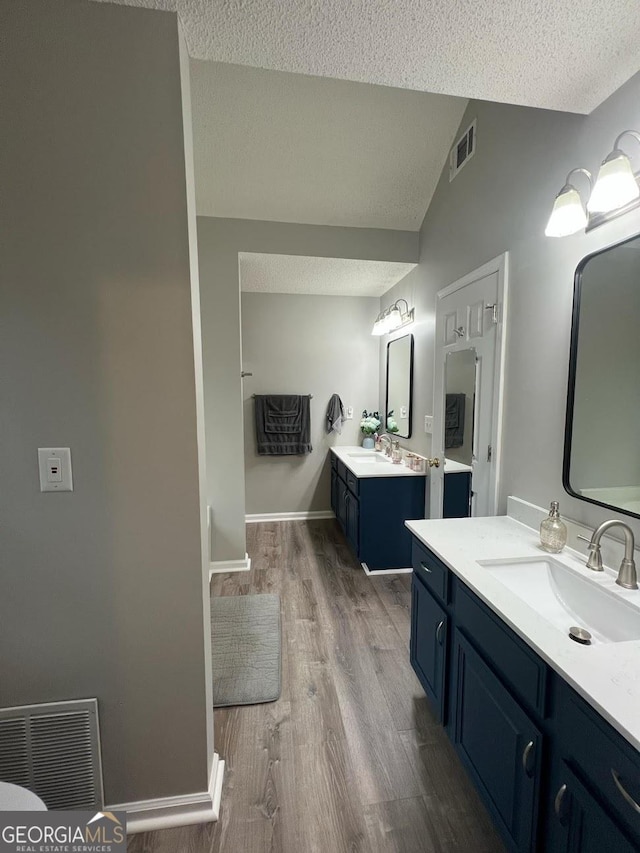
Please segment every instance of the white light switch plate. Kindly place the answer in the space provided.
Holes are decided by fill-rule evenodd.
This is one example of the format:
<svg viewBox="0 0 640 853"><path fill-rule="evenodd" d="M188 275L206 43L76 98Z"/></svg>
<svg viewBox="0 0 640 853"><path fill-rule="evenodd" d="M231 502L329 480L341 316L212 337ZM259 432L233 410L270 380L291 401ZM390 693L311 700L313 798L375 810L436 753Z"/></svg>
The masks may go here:
<svg viewBox="0 0 640 853"><path fill-rule="evenodd" d="M346 419L353 419L353 407L347 407L346 412Z"/></svg>
<svg viewBox="0 0 640 853"><path fill-rule="evenodd" d="M73 485L71 461L70 448L38 448L38 457L40 484L41 492L56 491L73 491Z"/></svg>
<svg viewBox="0 0 640 853"><path fill-rule="evenodd" d="M424 431L428 434L432 434L433 430L433 416L425 415L424 422Z"/></svg>

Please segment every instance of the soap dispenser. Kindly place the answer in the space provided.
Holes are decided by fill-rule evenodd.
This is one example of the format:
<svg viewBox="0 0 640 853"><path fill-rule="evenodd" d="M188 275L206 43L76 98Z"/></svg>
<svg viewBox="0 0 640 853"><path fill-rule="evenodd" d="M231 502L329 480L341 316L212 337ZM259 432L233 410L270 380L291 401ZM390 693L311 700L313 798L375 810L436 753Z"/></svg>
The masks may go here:
<svg viewBox="0 0 640 853"><path fill-rule="evenodd" d="M567 530L566 526L561 519L559 513L559 501L552 501L550 505L550 509L548 517L543 520L540 526L540 539L541 547L545 550L552 553L560 553L566 544L567 538Z"/></svg>

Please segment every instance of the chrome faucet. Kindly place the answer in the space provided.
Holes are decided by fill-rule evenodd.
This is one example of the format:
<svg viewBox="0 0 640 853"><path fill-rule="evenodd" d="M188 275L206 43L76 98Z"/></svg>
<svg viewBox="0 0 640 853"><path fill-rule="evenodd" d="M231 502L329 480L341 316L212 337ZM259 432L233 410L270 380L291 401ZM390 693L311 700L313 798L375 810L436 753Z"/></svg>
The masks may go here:
<svg viewBox="0 0 640 853"><path fill-rule="evenodd" d="M385 433L378 436L378 442L382 442L383 439L385 439L387 443L384 449L385 456L391 456L392 447L393 439L389 434Z"/></svg>
<svg viewBox="0 0 640 853"><path fill-rule="evenodd" d="M597 527L588 541L589 555L586 566L593 571L603 571L600 541L604 532L615 526L620 526L623 531L625 543L625 554L620 566L616 583L626 589L638 589L636 568L634 558L634 536L630 527L624 522L613 519L604 522ZM582 539L586 541L586 537L578 536Z"/></svg>

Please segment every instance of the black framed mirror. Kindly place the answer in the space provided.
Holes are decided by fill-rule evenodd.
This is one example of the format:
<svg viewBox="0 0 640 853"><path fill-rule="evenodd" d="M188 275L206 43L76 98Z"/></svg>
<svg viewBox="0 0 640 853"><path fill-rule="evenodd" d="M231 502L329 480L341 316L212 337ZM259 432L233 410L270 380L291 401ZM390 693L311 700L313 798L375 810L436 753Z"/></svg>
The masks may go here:
<svg viewBox="0 0 640 853"><path fill-rule="evenodd" d="M412 429L413 354L414 342L412 333L390 341L387 346L386 396L385 403L385 416L383 424L384 431L396 435L400 438L411 438Z"/></svg>
<svg viewBox="0 0 640 853"><path fill-rule="evenodd" d="M572 496L640 519L640 332L640 235L585 257L578 265L575 276L563 470L563 487Z"/></svg>

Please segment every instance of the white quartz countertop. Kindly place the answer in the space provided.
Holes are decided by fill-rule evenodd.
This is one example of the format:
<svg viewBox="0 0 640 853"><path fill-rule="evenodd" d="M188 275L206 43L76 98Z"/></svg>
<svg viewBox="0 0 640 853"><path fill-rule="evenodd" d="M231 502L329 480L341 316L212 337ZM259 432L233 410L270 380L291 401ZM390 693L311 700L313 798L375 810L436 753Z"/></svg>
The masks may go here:
<svg viewBox="0 0 640 853"><path fill-rule="evenodd" d="M410 470L404 463L394 464L384 453L366 449L359 446L339 446L330 448L332 453L358 478L391 477L425 477L426 473L420 473Z"/></svg>
<svg viewBox="0 0 640 853"><path fill-rule="evenodd" d="M640 751L640 640L603 643L586 646L575 643L563 632L553 626L476 561L548 556L539 546L538 532L507 516L501 517L406 521L406 527L437 556L595 709L634 747ZM566 547L563 552L553 557L590 576L594 575L585 566L585 558ZM640 592L623 590L614 584L616 573L608 572L600 580L629 601L638 605Z"/></svg>

